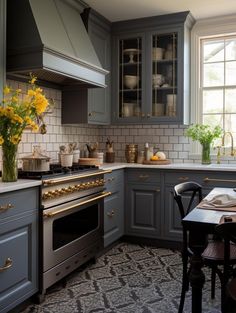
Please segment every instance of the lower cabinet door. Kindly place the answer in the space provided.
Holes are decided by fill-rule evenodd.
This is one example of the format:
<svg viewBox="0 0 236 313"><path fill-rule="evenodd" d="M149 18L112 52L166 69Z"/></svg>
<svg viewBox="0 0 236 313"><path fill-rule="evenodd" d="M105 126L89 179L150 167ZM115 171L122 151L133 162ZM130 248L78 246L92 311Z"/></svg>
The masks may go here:
<svg viewBox="0 0 236 313"><path fill-rule="evenodd" d="M160 187L154 184L153 185L143 184L137 184L129 184L127 188L127 200L125 209L126 213L126 234L129 235L139 236L153 238L159 237L161 233L161 216Z"/></svg>
<svg viewBox="0 0 236 313"><path fill-rule="evenodd" d="M21 302L28 298L38 290L37 267L37 222L36 213L29 216L22 217L0 225L0 302L0 313L7 312Z"/></svg>
<svg viewBox="0 0 236 313"><path fill-rule="evenodd" d="M166 240L181 241L182 241L182 226L180 214L178 206L175 200L174 201L174 196L173 192L174 186L166 186L165 189L165 197L164 218L164 230L163 228L164 233L164 237ZM183 200L183 205L185 209L188 205L191 197L192 196L187 194L182 198ZM191 209L192 209L197 206L198 202L197 200L198 199L194 200ZM203 190L203 196L209 192L207 190Z"/></svg>
<svg viewBox="0 0 236 313"><path fill-rule="evenodd" d="M118 239L123 235L124 231L124 217L123 192L117 192L105 199L104 208L104 248Z"/></svg>

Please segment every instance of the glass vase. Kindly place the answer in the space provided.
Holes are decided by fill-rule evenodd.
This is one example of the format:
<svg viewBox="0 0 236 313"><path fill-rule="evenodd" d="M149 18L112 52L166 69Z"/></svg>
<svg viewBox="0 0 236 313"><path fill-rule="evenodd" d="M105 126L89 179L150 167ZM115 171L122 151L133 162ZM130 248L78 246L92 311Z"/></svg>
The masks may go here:
<svg viewBox="0 0 236 313"><path fill-rule="evenodd" d="M211 164L210 149L211 144L209 143L205 143L203 144L202 145L202 164Z"/></svg>
<svg viewBox="0 0 236 313"><path fill-rule="evenodd" d="M17 181L18 176L17 163L17 153L18 145L10 143L4 143L2 146L2 181L5 182L13 182Z"/></svg>

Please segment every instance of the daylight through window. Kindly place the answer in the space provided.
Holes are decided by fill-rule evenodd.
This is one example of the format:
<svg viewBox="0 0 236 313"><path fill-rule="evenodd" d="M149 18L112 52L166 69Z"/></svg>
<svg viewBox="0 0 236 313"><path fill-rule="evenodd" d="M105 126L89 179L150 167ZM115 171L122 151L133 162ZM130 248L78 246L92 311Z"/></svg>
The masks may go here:
<svg viewBox="0 0 236 313"><path fill-rule="evenodd" d="M234 138L236 141L236 35L234 36L228 36L206 39L207 38L201 39L201 51L200 86L202 105L202 123L213 125L211 126L219 125L226 131L232 132Z"/></svg>

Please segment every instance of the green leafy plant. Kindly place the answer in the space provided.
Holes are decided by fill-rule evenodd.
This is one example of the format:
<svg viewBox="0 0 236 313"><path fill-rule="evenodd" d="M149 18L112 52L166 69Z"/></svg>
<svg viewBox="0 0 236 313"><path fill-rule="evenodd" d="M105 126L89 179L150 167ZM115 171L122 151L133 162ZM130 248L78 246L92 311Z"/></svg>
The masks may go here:
<svg viewBox="0 0 236 313"><path fill-rule="evenodd" d="M218 125L214 127L214 128L209 125L199 124L194 124L190 126L189 127L185 132L185 135L190 138L194 141L198 141L203 145L212 143L213 140L221 137L223 133L223 129L219 126Z"/></svg>

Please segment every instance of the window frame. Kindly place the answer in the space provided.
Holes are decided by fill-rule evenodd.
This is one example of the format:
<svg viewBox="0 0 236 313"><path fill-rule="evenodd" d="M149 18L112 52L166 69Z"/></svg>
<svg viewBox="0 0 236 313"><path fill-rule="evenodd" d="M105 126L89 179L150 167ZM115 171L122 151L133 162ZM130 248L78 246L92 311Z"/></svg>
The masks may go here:
<svg viewBox="0 0 236 313"><path fill-rule="evenodd" d="M201 103L200 72L200 68L201 64L200 60L201 52L201 39L212 37L211 38L222 36L236 35L236 15L231 15L229 16L225 16L214 18L209 19L205 19L197 21L193 27L191 34L191 97L190 120L191 123L202 123L202 107ZM200 144L194 141L191 145L191 149L190 154L194 156L195 155L200 155Z"/></svg>

